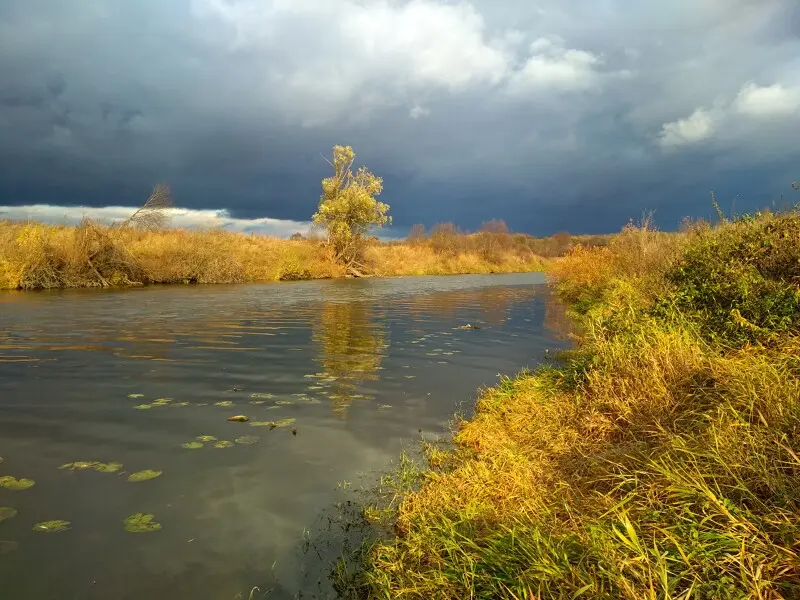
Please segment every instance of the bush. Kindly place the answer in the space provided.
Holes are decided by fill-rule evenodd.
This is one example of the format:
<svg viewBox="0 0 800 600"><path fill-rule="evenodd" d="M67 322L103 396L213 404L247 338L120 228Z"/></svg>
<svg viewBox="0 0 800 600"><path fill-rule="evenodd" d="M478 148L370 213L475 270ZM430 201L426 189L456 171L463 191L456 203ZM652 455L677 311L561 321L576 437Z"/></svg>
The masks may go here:
<svg viewBox="0 0 800 600"><path fill-rule="evenodd" d="M766 215L734 221L716 229L703 229L696 233L680 263L667 274L667 278L676 288L672 296L661 305L669 304L700 322L703 330L710 338L728 344L739 345L756 342L767 343L790 331L796 331L800 324L800 219L794 213L777 216Z"/></svg>

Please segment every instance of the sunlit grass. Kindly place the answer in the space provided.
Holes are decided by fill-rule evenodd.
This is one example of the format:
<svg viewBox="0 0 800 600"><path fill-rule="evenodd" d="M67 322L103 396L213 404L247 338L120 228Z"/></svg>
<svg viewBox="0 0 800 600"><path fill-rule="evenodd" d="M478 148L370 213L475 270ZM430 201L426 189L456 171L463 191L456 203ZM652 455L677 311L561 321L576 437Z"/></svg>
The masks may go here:
<svg viewBox="0 0 800 600"><path fill-rule="evenodd" d="M800 597L800 222L798 212L777 215L765 214L725 221L716 226L694 225L677 234L660 233L647 226L626 228L607 248L575 249L551 269L552 283L583 325L581 343L558 364L504 379L479 397L474 418L457 424L453 449L429 452L426 472L402 465L397 474L419 484L382 498L364 513L392 526L391 534L360 553L361 567L340 586L353 598L651 599L787 599Z"/></svg>
<svg viewBox="0 0 800 600"><path fill-rule="evenodd" d="M322 241L314 239L288 240L216 230L195 230L173 229L154 231L108 227L86 219L80 226L49 225L41 223L0 221L0 289L34 289L112 286L158 283L228 283L335 278L345 276L345 269L335 261L331 251ZM366 251L367 275L420 275L474 273L523 272L542 269L544 260L527 248L499 250L490 256L481 255L480 247L469 244L454 252L441 253L431 244L388 244L372 243Z"/></svg>

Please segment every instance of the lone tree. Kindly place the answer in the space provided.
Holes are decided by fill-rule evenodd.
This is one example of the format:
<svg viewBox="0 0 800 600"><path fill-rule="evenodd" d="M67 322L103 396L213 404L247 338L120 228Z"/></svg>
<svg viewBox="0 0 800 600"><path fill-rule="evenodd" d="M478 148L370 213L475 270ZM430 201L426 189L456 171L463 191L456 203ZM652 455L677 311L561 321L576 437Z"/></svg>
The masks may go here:
<svg viewBox="0 0 800 600"><path fill-rule="evenodd" d="M314 224L326 227L328 235L328 243L333 250L336 260L345 266L349 274L360 275L359 268L363 268L361 261L365 239L371 227L382 227L392 221L388 215L389 205L377 200L377 196L382 192L382 179L373 174L363 166L354 172L352 168L355 154L351 146L338 146L333 147L333 162L327 161L334 169L334 176L322 179L322 193L317 212L313 216Z"/></svg>

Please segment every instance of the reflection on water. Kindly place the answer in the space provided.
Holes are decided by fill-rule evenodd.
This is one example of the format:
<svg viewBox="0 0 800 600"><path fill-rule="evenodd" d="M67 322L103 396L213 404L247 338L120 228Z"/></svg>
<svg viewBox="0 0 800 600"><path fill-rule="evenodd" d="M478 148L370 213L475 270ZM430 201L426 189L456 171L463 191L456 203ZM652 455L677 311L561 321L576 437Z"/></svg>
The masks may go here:
<svg viewBox="0 0 800 600"><path fill-rule="evenodd" d="M373 400L374 396L357 394L358 387L365 382L378 380L378 371L381 367L381 362L389 346L386 340L386 328L373 318L371 305L362 302L338 303L329 302L322 305L319 317L314 324L312 340L319 346L319 357L317 361L321 364L323 371L320 375L325 379L333 382L327 395L335 412L342 417L346 416L347 410L355 397Z"/></svg>
<svg viewBox="0 0 800 600"><path fill-rule="evenodd" d="M148 288L131 290L0 294L0 458L0 476L35 479L35 486L19 491L0 488L0 513L13 516L0 519L0 586L2 597L16 600L73 599L208 598L229 600L257 586L271 598L325 597L330 589L318 581L326 556L314 560L300 552L304 531L340 497L339 482L376 477L417 433L442 434L457 404L473 396L476 388L544 359L544 349L559 345L568 321L543 288L541 275L422 278L233 286ZM125 519L139 513L151 515L162 529L134 534L125 530ZM35 522L70 521L67 531L44 533L33 531ZM162 471L157 479L128 481L132 472ZM62 464L83 462L100 466L59 469ZM231 415L246 415L250 422L228 422ZM476 331L458 328L466 323L481 325Z"/></svg>

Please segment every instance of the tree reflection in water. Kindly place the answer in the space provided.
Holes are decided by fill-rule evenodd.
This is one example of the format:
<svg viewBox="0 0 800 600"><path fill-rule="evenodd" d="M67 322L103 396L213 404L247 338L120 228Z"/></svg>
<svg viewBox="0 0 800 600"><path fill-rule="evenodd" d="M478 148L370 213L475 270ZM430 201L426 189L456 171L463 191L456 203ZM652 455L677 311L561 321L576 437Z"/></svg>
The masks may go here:
<svg viewBox="0 0 800 600"><path fill-rule="evenodd" d="M369 304L363 302L341 303L328 302L323 305L313 328L312 339L319 349L319 356L316 360L320 363L327 378L333 379L330 385L328 395L332 402L333 409L341 418L346 418L348 408L354 399L375 399L369 396L360 394L357 389L364 382L377 380L383 357L388 346L385 319L377 318Z"/></svg>

